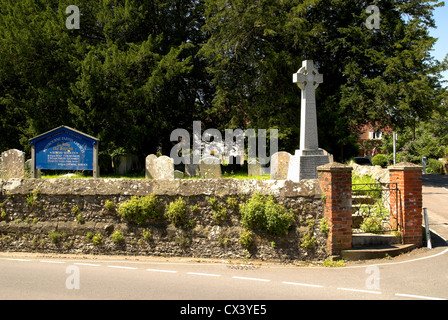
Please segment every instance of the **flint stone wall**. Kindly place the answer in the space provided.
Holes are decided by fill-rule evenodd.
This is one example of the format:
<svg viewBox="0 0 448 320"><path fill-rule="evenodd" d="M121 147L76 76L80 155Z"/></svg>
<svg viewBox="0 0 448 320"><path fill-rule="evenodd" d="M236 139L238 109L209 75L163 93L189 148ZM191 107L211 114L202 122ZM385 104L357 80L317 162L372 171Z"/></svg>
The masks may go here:
<svg viewBox="0 0 448 320"><path fill-rule="evenodd" d="M290 261L318 260L326 258L326 236L320 232L320 221L324 217L321 190L317 180L304 180L298 183L282 180L241 180L233 179L167 180L93 179L11 179L0 181L0 210L2 214L0 221L0 251L45 252L83 254L112 254L197 257L227 259L253 259ZM207 199L214 196L225 208L227 199L232 198L243 204L255 193L272 194L278 202L295 213L295 220L287 234L280 236L269 235L259 230L254 230L254 244L247 249L238 241L243 230L238 209L227 207L228 217L218 224L212 217L214 212ZM195 221L189 228L177 227L165 219L141 227L134 223L125 221L117 212L119 205L134 196L145 196L156 193L162 208L181 196L189 207L197 204L197 209L188 217ZM94 244L87 234L102 234L102 244ZM125 239L120 242L113 241L111 235L116 231L121 231ZM316 243L304 245L305 235L314 237ZM106 209L105 204L108 200L114 203L116 209ZM61 234L60 240L56 242L51 237L51 232ZM77 221L76 214L81 214L83 222Z"/></svg>
<svg viewBox="0 0 448 320"><path fill-rule="evenodd" d="M353 163L349 165L353 167L353 174L354 174L358 176L362 176L366 175L371 177L376 180L382 183L389 183L389 170L381 167L382 166L365 166L359 165L355 163Z"/></svg>

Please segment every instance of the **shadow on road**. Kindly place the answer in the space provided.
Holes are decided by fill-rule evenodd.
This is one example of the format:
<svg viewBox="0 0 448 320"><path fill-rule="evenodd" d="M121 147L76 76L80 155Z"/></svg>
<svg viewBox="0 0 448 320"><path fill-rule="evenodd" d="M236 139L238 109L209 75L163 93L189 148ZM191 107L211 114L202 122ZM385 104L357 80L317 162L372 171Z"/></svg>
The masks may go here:
<svg viewBox="0 0 448 320"><path fill-rule="evenodd" d="M448 247L448 242L446 241L438 235L431 231L430 234L432 247L434 248L439 247ZM425 248L427 244L426 239L426 234L424 234L423 245ZM423 227L423 231L424 233L424 229Z"/></svg>
<svg viewBox="0 0 448 320"><path fill-rule="evenodd" d="M423 187L447 187L448 189L448 175L427 174L422 176L422 183Z"/></svg>

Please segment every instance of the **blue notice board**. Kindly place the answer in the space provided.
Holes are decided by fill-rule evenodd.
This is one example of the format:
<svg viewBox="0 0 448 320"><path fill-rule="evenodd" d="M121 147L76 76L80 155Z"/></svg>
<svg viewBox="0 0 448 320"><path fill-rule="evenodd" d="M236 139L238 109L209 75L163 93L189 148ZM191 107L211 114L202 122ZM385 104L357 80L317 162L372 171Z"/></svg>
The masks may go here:
<svg viewBox="0 0 448 320"><path fill-rule="evenodd" d="M52 170L82 170L93 171L97 161L94 160L97 153L93 150L97 147L98 139L89 136L66 126L62 126L34 138L30 140L31 145L34 146L34 158L35 169Z"/></svg>

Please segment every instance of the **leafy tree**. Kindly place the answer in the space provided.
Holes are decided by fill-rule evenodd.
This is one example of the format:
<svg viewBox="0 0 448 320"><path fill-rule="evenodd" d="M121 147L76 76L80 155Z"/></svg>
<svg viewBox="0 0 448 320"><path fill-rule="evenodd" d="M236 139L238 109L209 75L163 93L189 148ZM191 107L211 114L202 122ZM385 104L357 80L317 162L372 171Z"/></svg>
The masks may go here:
<svg viewBox="0 0 448 320"><path fill-rule="evenodd" d="M201 27L203 23L202 5L196 0L118 1L105 0L99 1L78 0L77 5L81 10L80 29L68 30L64 24L68 16L65 11L71 1L31 0L22 1L0 0L0 71L3 76L0 80L1 133L8 134L8 139L0 148L21 147L29 150L28 138L63 124L74 127L101 139L100 152L108 154L133 153L142 156L155 151L157 147L170 147L170 132L177 127L189 127L207 105L210 98L210 87L203 61L195 55L204 39Z"/></svg>
<svg viewBox="0 0 448 320"><path fill-rule="evenodd" d="M370 3L365 1L313 0L304 1L242 0L207 0L206 5L206 23L204 27L210 37L201 52L209 59L209 68L216 86L216 94L210 114L229 125L248 125L262 128L278 127L283 148L290 151L298 147L300 92L291 82L290 76L300 67L302 60L313 59L320 73L324 74L324 83L318 88L317 97L320 145L340 158L348 156L342 152L342 146L352 146L360 126L369 122L386 126L405 127L427 118L441 101L440 71L444 66L430 57L430 50L436 41L428 35L428 28L433 27L432 11L437 1L377 1L381 14L380 30L369 30L365 24L368 14L365 10Z"/></svg>
<svg viewBox="0 0 448 320"><path fill-rule="evenodd" d="M0 0L0 149L17 148L29 151L28 139L62 124L71 126L101 139L100 153L107 154L133 153L142 156L153 153L160 147L166 155L171 148L170 133L175 128L191 129L193 120L202 120L207 128L279 128L280 149L291 151L299 147L300 90L291 81L292 74L298 70L302 60L313 59L324 80L317 92L320 145L341 160L356 152L356 132L361 125L369 122L398 129L417 128L422 121L429 121L431 115L445 112L440 106L444 92L440 84L440 72L448 65L434 60L429 53L436 40L429 36L428 29L435 26L431 13L438 1L392 0L376 1L381 13L380 30L369 30L364 24L369 14L365 10L371 2L359 0L115 0L78 0L76 4L80 9L80 29L68 30L64 24L68 16L64 10L73 2L68 0Z"/></svg>

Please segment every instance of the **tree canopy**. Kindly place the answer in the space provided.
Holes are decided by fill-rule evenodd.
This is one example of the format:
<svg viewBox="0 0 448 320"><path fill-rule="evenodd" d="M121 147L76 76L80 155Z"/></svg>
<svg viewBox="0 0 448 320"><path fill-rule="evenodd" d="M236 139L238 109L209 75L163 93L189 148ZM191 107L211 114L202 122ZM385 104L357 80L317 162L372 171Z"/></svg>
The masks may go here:
<svg viewBox="0 0 448 320"><path fill-rule="evenodd" d="M317 101L320 145L340 159L351 155L357 132L361 125L370 123L402 129L430 119L436 113L444 114L446 106L440 72L446 69L447 61L438 62L430 54L436 40L429 35L429 28L435 27L432 12L438 1L392 0L374 1L380 10L380 28L372 30L366 27L368 1L352 0L113 0L79 0L75 2L66 0L0 0L0 151L15 147L29 152L28 139L60 125L68 125L101 139L100 152L108 155L131 153L143 156L160 149L167 155L171 149L170 132L177 128L191 130L194 120L201 120L206 128L279 129L279 149L291 152L299 146L300 89L292 83L292 75L300 68L302 60L312 59L324 79L317 92ZM80 28L68 30L66 7L74 4L80 8Z"/></svg>

